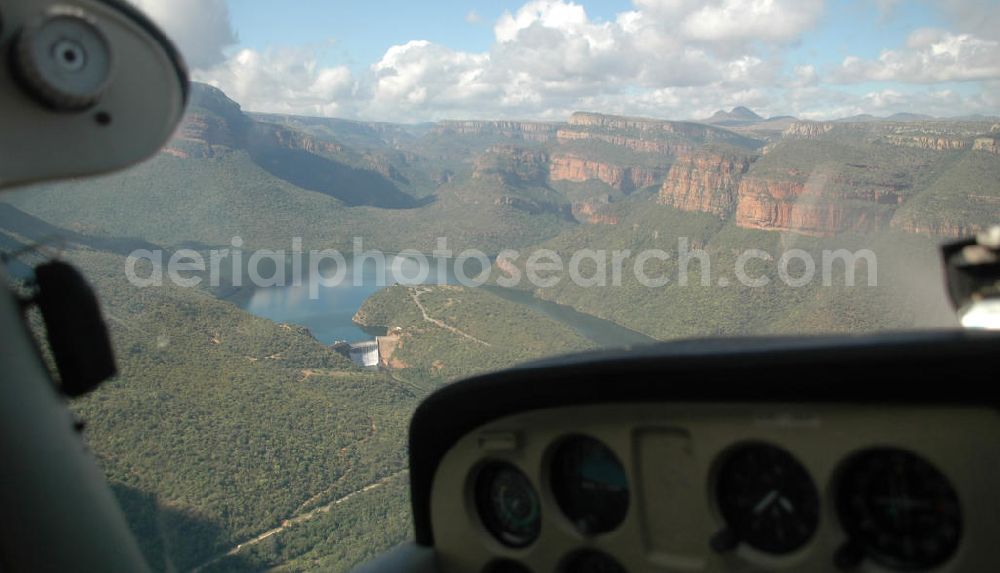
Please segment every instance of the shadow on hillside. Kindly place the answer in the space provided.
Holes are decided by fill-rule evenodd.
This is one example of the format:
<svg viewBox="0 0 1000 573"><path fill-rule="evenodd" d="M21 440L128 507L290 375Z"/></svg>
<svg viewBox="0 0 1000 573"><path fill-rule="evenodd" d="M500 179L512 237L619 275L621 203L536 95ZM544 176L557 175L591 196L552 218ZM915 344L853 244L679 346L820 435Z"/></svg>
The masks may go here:
<svg viewBox="0 0 1000 573"><path fill-rule="evenodd" d="M267 146L251 148L251 156L255 163L272 175L301 188L334 197L349 206L369 206L390 209L412 209L428 204L428 200L419 200L401 191L388 179L378 173L349 166L305 151L285 149Z"/></svg>
<svg viewBox="0 0 1000 573"><path fill-rule="evenodd" d="M229 540L224 534L224 529L218 525L185 513L160 506L153 495L122 484L113 484L112 489L131 529L152 571L162 572L173 571L188 571L212 559ZM219 571L224 570L253 570L254 566L247 560L239 556L231 556L205 570Z"/></svg>
<svg viewBox="0 0 1000 573"><path fill-rule="evenodd" d="M126 256L138 249L156 250L158 246L140 239L130 238L97 237L84 234L53 225L6 203L0 203L0 234L4 235L3 249L12 252L30 246L39 245L56 247L66 243L73 243L86 246L96 250L105 251ZM14 235L21 237L15 239Z"/></svg>

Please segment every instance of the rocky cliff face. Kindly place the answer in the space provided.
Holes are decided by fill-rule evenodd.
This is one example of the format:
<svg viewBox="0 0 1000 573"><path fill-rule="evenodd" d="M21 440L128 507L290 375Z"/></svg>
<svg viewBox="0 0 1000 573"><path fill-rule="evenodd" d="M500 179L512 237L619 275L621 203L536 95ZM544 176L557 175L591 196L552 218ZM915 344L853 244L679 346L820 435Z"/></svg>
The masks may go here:
<svg viewBox="0 0 1000 573"><path fill-rule="evenodd" d="M667 175L658 197L659 203L687 211L697 211L710 213L727 219L736 209L737 187L741 177L749 170L752 160L751 156L739 156L702 152L683 155L679 157Z"/></svg>
<svg viewBox="0 0 1000 573"><path fill-rule="evenodd" d="M735 218L737 225L745 228L796 232L801 234L817 236L830 236L849 231L858 232L869 232L885 228L892 218L893 210L886 205L891 201L845 201L843 197L826 192L822 187L814 187L793 181L784 181L764 179L748 176L741 180L738 188Z"/></svg>
<svg viewBox="0 0 1000 573"><path fill-rule="evenodd" d="M564 144L578 142L586 142L591 141L603 143L622 148L629 151L643 153L667 155L671 156L683 153L689 153L693 150L693 146L689 144L650 138L648 139L624 136L620 134L597 132L587 130L559 129L556 135L558 142Z"/></svg>
<svg viewBox="0 0 1000 573"><path fill-rule="evenodd" d="M973 146L973 151L980 151L996 155L1000 155L1000 138L996 137L982 137L976 139Z"/></svg>
<svg viewBox="0 0 1000 573"><path fill-rule="evenodd" d="M687 140L688 145L715 142L726 142L735 144L752 146L759 143L726 129L699 123L636 118L581 112L576 112L569 118L568 127L562 128L566 133L577 132L591 133L616 131L621 135L639 136L644 140L654 137L670 135L673 140ZM564 137L573 137L564 133Z"/></svg>
<svg viewBox="0 0 1000 573"><path fill-rule="evenodd" d="M594 127L606 129L616 129L623 130L627 129L650 130L658 130L661 125L669 122L658 121L640 118L630 118L593 113L583 112L575 112L570 118L568 123L572 126L589 127Z"/></svg>
<svg viewBox="0 0 1000 573"><path fill-rule="evenodd" d="M172 143L163 151L179 157L213 157L228 150L252 146L272 146L295 151L301 151L321 155L327 155L342 152L344 146L318 139L301 131L276 124L255 121L243 113L239 105L218 89L204 84L194 83L192 87L191 105L188 113Z"/></svg>
<svg viewBox="0 0 1000 573"><path fill-rule="evenodd" d="M344 147L340 144L318 139L306 133L282 126L273 124L265 124L257 123L250 132L249 143L255 146L270 146L293 151L301 151L317 155L333 155L344 151Z"/></svg>
<svg viewBox="0 0 1000 573"><path fill-rule="evenodd" d="M888 135L886 141L893 145L938 151L959 150L968 148L968 142L962 139L942 136L928 135Z"/></svg>
<svg viewBox="0 0 1000 573"><path fill-rule="evenodd" d="M543 143L554 140L559 124L538 122L502 121L458 121L451 120L438 122L433 131L437 135L488 136L500 136L512 139Z"/></svg>
<svg viewBox="0 0 1000 573"><path fill-rule="evenodd" d="M625 192L629 192L646 187L659 184L665 176L665 169L630 166L622 166L600 161L591 160L568 154L555 156L551 158L549 170L551 181L584 182L594 180L599 180L616 189Z"/></svg>
<svg viewBox="0 0 1000 573"><path fill-rule="evenodd" d="M902 218L896 217L891 222L891 228L914 234L920 234L938 237L960 238L972 236L983 231L983 227L976 225L963 224L956 222L917 222L910 218Z"/></svg>
<svg viewBox="0 0 1000 573"><path fill-rule="evenodd" d="M764 230L787 231L816 236L830 236L849 231L866 232L886 228L895 209L901 203L905 189L846 180L844 176L836 173L818 177L807 184L801 174L791 173L786 180L753 175L751 168L756 156L703 152L680 157L667 175L658 197L659 203L687 211L710 213L724 219L733 218L739 227Z"/></svg>
<svg viewBox="0 0 1000 573"><path fill-rule="evenodd" d="M598 128L606 130L675 133L692 136L703 135L716 128L701 124L642 118L634 118L583 112L572 113L568 122L570 126L579 127Z"/></svg>
<svg viewBox="0 0 1000 573"><path fill-rule="evenodd" d="M835 124L828 122L819 122L801 121L792 123L783 133L783 137L797 138L810 138L819 136L834 130Z"/></svg>
<svg viewBox="0 0 1000 573"><path fill-rule="evenodd" d="M179 157L211 157L240 146L245 139L247 131L252 126L252 121L244 115L239 104L228 98L221 90L204 84L192 83L189 110L182 124L170 144L162 152Z"/></svg>
<svg viewBox="0 0 1000 573"><path fill-rule="evenodd" d="M510 139L554 144L548 154L526 150L515 151L515 146L496 147L476 160L474 177L481 180L493 178L505 184L540 183L542 179L580 183L591 181L600 181L624 193L647 187L661 185L675 157L690 154L707 142L718 142L751 148L760 143L730 131L711 126L692 123L623 117L589 113L575 113L566 124L506 121L444 121L436 125L433 132L440 135L492 136Z"/></svg>

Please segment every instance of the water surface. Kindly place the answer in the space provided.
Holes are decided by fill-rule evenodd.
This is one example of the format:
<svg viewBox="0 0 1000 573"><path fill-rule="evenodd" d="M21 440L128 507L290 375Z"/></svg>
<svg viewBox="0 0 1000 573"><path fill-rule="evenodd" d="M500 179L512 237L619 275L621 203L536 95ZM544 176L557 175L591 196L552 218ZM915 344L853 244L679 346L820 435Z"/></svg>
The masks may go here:
<svg viewBox="0 0 1000 573"><path fill-rule="evenodd" d="M419 275L416 261L396 256L385 267L384 274L380 276L378 266L370 259L356 269L349 258L345 279L337 287L327 287L317 284L321 277L305 277L300 286L258 288L243 302L243 307L253 314L276 322L301 325L309 329L316 339L326 344L340 341L355 342L370 340L375 336L384 334L384 330L363 328L353 322L353 317L367 299L383 288L401 282L409 282ZM612 322L577 311L569 307L543 300L526 291L486 286L488 291L506 300L522 305L566 326L601 347L617 347L653 343L653 339ZM426 283L435 283L442 279L447 284L459 284L452 269L447 263L439 263L432 258ZM467 269L467 276L476 276L472 269ZM319 296L311 297L311 291L315 291Z"/></svg>

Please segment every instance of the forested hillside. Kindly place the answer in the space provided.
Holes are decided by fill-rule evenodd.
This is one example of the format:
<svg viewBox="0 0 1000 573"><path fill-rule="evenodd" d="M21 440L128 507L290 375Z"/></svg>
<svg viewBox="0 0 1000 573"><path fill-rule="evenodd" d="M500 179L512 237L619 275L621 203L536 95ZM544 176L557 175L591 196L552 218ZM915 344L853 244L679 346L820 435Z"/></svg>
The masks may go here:
<svg viewBox="0 0 1000 573"><path fill-rule="evenodd" d="M384 290L367 300L355 317L357 323L368 326L387 326L391 331L387 341L391 349L381 357L397 376L435 385L488 371L497 370L542 357L582 351L592 347L591 343L565 326L542 315L483 290L455 286L413 287L398 285Z"/></svg>
<svg viewBox="0 0 1000 573"><path fill-rule="evenodd" d="M935 239L891 230L873 234L842 234L833 239L746 229L704 213L687 213L671 207L650 205L638 198L633 202L620 202L613 212L621 223L569 231L543 244L569 261L571 253L584 248L640 252L651 248L670 253L668 261L652 260L643 269L648 277L669 279L669 283L655 289L641 285L633 272L623 272L621 286L582 287L567 279L551 287L533 289L536 295L613 321L661 340L693 337L786 334L848 333L955 326L955 319L946 299ZM790 286L780 275L780 257L791 249L802 249L814 264L814 280L802 286ZM747 277L767 283L759 287L742 284L736 274L738 256L748 250L758 250L771 256L771 261L753 260L745 267ZM694 255L683 267L687 269L687 283L681 284L681 241L689 253L704 252L709 260L707 267ZM873 254L874 265L859 257L849 273L845 260L832 256L839 251ZM803 262L791 261L787 273L794 279L808 273ZM586 262L580 267L583 276L591 276L597 268ZM828 258L831 272L824 277L824 252Z"/></svg>
<svg viewBox="0 0 1000 573"><path fill-rule="evenodd" d="M316 342L304 328L258 319L204 291L174 287L139 289L127 283L123 256L80 245L63 252L63 258L79 267L99 292L118 361L119 376L70 406L85 424L84 439L102 465L152 568L161 571L260 569L302 558L321 570L344 570L409 536L405 441L408 418L419 396L386 375L357 369L345 358ZM4 250L11 253L30 241L6 217ZM256 543L254 538L284 524L286 528Z"/></svg>

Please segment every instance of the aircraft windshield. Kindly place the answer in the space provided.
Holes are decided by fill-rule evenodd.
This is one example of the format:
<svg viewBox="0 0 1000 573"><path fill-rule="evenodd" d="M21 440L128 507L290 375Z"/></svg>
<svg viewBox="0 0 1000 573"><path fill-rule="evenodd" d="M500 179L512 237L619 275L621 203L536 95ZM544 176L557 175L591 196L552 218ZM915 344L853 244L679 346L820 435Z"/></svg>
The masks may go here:
<svg viewBox="0 0 1000 573"><path fill-rule="evenodd" d="M1000 222L1000 5L981 1L817 0L563 0L367 3L137 0L180 45L195 78L186 121L157 157L120 175L38 186L0 196L0 238L7 253L42 244L9 266L16 277L47 256L59 256L80 268L97 289L112 334L121 376L72 404L154 571L346 570L410 536L405 440L409 415L428 392L459 379L557 355L699 337L856 333L958 326L944 289L937 246Z"/></svg>

